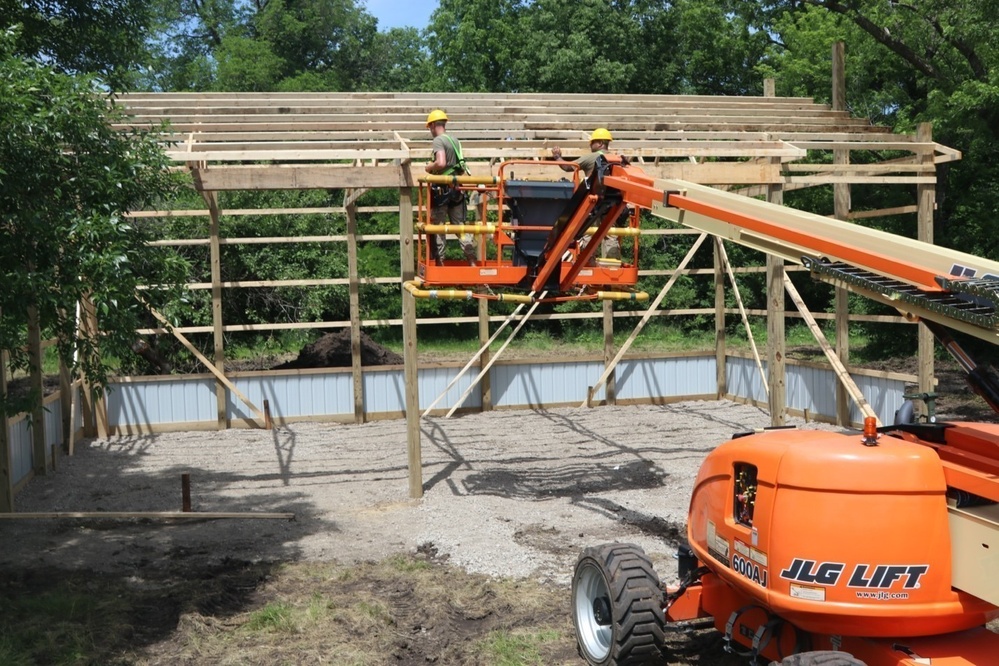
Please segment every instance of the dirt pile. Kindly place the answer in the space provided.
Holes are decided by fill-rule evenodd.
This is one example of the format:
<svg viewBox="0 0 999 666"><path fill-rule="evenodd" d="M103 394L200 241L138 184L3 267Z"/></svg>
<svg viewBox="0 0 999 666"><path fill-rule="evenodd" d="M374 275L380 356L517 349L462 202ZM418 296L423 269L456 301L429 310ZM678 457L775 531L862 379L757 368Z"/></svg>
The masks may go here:
<svg viewBox="0 0 999 666"><path fill-rule="evenodd" d="M296 359L274 366L273 370L286 369L336 367L351 367L351 341L349 329L341 329L336 332L324 335L315 342L303 347ZM361 357L362 366L402 365L404 360L401 356L383 347L370 338L365 332L361 331L360 335Z"/></svg>

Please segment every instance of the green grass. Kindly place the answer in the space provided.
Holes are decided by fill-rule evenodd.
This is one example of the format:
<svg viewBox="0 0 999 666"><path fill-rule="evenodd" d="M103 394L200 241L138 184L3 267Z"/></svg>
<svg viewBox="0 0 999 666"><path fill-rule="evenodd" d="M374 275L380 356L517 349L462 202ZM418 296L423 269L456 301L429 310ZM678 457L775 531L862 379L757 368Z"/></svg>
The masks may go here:
<svg viewBox="0 0 999 666"><path fill-rule="evenodd" d="M84 656L94 654L94 643L91 628L96 618L101 617L112 624L124 623L125 617L118 618L122 606L107 596L67 587L60 587L38 594L0 597L0 663L7 665L51 664L55 665L88 663Z"/></svg>
<svg viewBox="0 0 999 666"><path fill-rule="evenodd" d="M556 630L544 630L535 633L529 632L511 632L504 630L492 632L477 644L475 651L480 655L483 662L497 666L543 666L545 662L542 656L541 646L558 640L562 637Z"/></svg>
<svg viewBox="0 0 999 666"><path fill-rule="evenodd" d="M251 613L243 628L249 631L272 631L286 633L294 633L297 628L296 615L300 615L300 611L285 603L279 602L269 604L258 610Z"/></svg>

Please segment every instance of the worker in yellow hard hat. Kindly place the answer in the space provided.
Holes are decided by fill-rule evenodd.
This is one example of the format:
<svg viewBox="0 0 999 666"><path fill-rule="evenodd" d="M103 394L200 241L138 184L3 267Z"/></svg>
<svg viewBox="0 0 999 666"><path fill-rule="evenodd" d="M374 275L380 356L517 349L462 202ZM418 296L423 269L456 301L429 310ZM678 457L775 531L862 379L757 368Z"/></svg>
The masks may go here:
<svg viewBox="0 0 999 666"><path fill-rule="evenodd" d="M551 149L551 156L554 161L567 163L561 168L566 171L571 171L572 167L567 164L570 162L577 165L587 178L591 177L599 157L609 150L610 143L613 139L610 131L606 128L601 127L594 130L589 137L590 143L590 153L581 156L573 160L563 160L561 148L556 146ZM620 261L622 257L621 245L618 237L609 235L604 237L601 246L601 258ZM590 240L590 235L585 235L579 240L580 251L586 247ZM625 215L621 215L624 220Z"/></svg>
<svg viewBox="0 0 999 666"><path fill-rule="evenodd" d="M610 143L613 137L607 128L596 128L590 136L590 147L591 153L572 160L588 178L591 175L596 164L598 156L609 150ZM551 149L551 156L554 161L563 162L571 161L562 159L562 152L560 147L556 146ZM567 166L562 168L567 171L571 170L571 167Z"/></svg>
<svg viewBox="0 0 999 666"><path fill-rule="evenodd" d="M457 175L467 174L467 168L462 154L460 142L446 133L447 115L442 109L434 109L428 114L426 125L433 138L431 159L425 166L425 171L432 174ZM456 186L436 184L431 186L430 219L432 224L464 224L467 218L467 195ZM465 258L473 267L477 262L477 252L472 234L463 234L459 238ZM443 264L446 241L444 234L432 235L431 255L439 265Z"/></svg>

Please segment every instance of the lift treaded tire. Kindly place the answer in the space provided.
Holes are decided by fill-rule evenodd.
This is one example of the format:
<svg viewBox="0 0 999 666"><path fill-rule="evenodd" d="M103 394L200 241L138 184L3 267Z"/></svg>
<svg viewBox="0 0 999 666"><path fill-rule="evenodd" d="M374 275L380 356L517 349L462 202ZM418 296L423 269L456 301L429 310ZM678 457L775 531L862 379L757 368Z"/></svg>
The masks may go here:
<svg viewBox="0 0 999 666"><path fill-rule="evenodd" d="M663 594L658 577L643 549L633 544L615 543L586 548L578 559L572 583L572 613L580 655L592 666L639 666L661 663L665 624L663 608Z"/></svg>

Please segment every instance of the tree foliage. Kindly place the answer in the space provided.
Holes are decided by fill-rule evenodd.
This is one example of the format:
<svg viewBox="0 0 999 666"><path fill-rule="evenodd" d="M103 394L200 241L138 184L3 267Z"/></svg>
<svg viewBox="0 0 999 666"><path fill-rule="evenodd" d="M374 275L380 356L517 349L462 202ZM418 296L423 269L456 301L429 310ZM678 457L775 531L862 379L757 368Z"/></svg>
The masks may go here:
<svg viewBox="0 0 999 666"><path fill-rule="evenodd" d="M0 270L4 287L0 292L0 346L12 351L14 367L26 367L26 355L18 349L24 344L29 307L37 308L40 325L46 336L58 336L60 356L72 367L75 350L85 352L78 357L90 379L100 382L106 375L108 356L128 356L135 329L144 324L146 309L135 297L139 285L153 285L142 293L146 302L163 309L180 295L175 285L184 278L184 264L171 254L152 251L145 246L146 236L123 215L128 211L139 209L173 193L178 182L166 170L167 161L157 140L147 132L121 132L109 126L116 114L89 78L70 76L13 55L18 35L8 32L0 36L0 216ZM102 325L101 339L76 337L75 315L77 302L85 297L94 303ZM105 356L98 362L89 352L99 343Z"/></svg>

